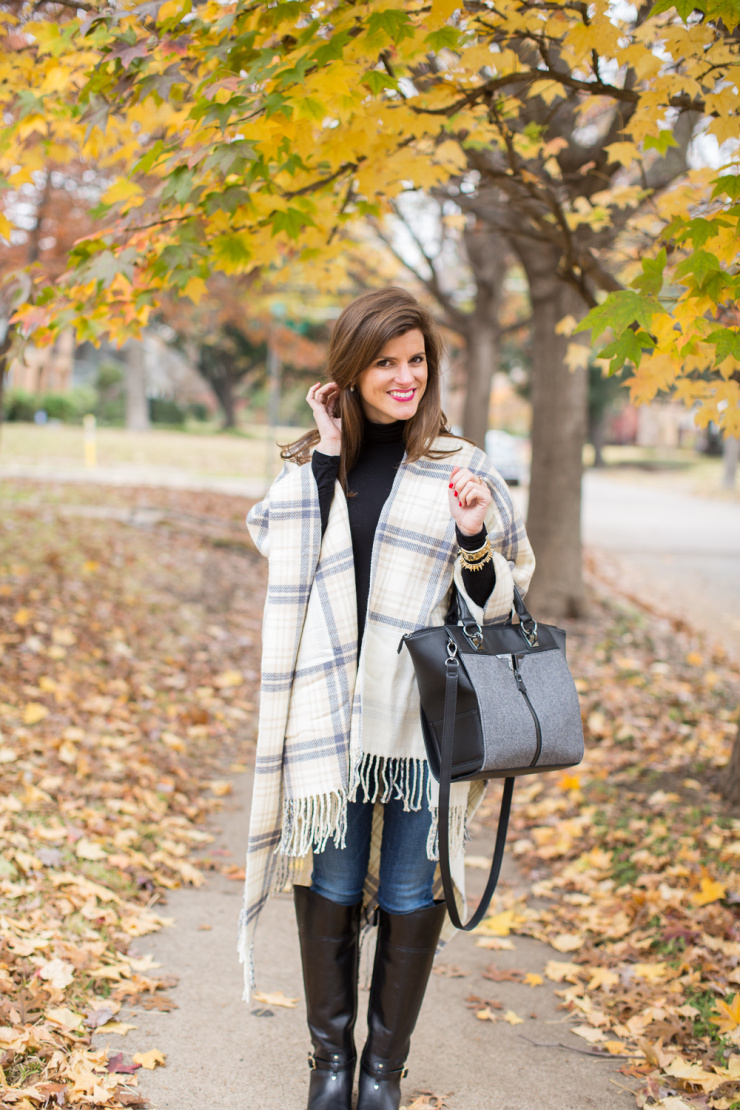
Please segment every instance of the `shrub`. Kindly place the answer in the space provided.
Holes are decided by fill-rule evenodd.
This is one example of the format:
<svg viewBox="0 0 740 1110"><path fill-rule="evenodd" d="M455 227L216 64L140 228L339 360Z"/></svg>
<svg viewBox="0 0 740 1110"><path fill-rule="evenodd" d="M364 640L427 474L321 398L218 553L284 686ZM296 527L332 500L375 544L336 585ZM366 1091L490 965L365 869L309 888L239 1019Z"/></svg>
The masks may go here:
<svg viewBox="0 0 740 1110"><path fill-rule="evenodd" d="M181 425L185 422L185 412L177 402L160 398L152 398L149 403L150 407L150 418L153 423L158 424Z"/></svg>

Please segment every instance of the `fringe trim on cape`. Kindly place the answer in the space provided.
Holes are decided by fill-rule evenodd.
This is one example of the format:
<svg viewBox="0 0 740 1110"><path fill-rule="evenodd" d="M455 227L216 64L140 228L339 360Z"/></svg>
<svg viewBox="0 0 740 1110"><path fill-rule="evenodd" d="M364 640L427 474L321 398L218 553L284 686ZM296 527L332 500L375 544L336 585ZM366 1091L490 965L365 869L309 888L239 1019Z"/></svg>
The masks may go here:
<svg viewBox="0 0 740 1110"><path fill-rule="evenodd" d="M276 849L276 854L289 857L305 857L311 849L320 852L324 850L330 838L333 838L336 848L345 847L347 812L347 798L345 792L333 791L329 793L298 799L286 799L283 804L281 839Z"/></svg>
<svg viewBox="0 0 740 1110"><path fill-rule="evenodd" d="M394 798L404 801L404 811L420 811L424 800L424 774L427 763L425 759L405 757L386 757L367 753L362 758L353 779L353 786L348 800L356 801L358 789L362 790L362 802L378 802L385 803ZM431 797L427 789L427 800Z"/></svg>

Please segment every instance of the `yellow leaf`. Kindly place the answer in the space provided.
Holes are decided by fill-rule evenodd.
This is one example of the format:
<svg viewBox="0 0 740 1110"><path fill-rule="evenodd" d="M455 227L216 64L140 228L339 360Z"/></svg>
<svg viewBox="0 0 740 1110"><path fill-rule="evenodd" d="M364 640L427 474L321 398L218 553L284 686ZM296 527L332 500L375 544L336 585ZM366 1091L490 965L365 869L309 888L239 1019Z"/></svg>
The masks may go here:
<svg viewBox="0 0 740 1110"><path fill-rule="evenodd" d="M25 627L29 622L32 616L31 610L25 608L21 608L14 614L14 622L21 627Z"/></svg>
<svg viewBox="0 0 740 1110"><path fill-rule="evenodd" d="M503 1020L512 1025L524 1024L524 1020L520 1017L512 1010L507 1010L503 1016Z"/></svg>
<svg viewBox="0 0 740 1110"><path fill-rule="evenodd" d="M689 666L696 667L702 666L704 662L703 656L699 652L692 651L687 654L686 658L686 662Z"/></svg>
<svg viewBox="0 0 740 1110"><path fill-rule="evenodd" d="M544 980L539 974L529 972L525 975L523 981L526 984L532 987L536 987L543 984Z"/></svg>
<svg viewBox="0 0 740 1110"><path fill-rule="evenodd" d="M591 991L602 988L609 988L615 985L619 982L619 976L614 972L606 968L597 967L592 970L592 974L588 984L588 989Z"/></svg>
<svg viewBox="0 0 740 1110"><path fill-rule="evenodd" d="M567 315L559 320L555 327L555 334L569 336L574 332L578 322L573 315Z"/></svg>
<svg viewBox="0 0 740 1110"><path fill-rule="evenodd" d="M549 960L545 968L545 974L550 981L559 982L566 980L576 984L579 980L579 976L582 970L578 965L572 963Z"/></svg>
<svg viewBox="0 0 740 1110"><path fill-rule="evenodd" d="M605 1035L602 1030L588 1025L580 1025L571 1028L571 1032L592 1044L600 1042L605 1040Z"/></svg>
<svg viewBox="0 0 740 1110"><path fill-rule="evenodd" d="M144 1068L150 1070L154 1070L157 1065L165 1066L165 1056L159 1050L153 1049L144 1053L138 1053L133 1055L133 1063L139 1064Z"/></svg>
<svg viewBox="0 0 740 1110"><path fill-rule="evenodd" d="M143 196L143 189L134 181L125 177L121 177L111 185L102 198L104 203L109 204L130 199L134 197Z"/></svg>
<svg viewBox="0 0 740 1110"><path fill-rule="evenodd" d="M0 235L8 242L14 229L12 224L5 215L0 213Z"/></svg>
<svg viewBox="0 0 740 1110"><path fill-rule="evenodd" d="M581 780L579 775L572 774L565 772L558 782L558 787L565 791L576 790L580 789Z"/></svg>
<svg viewBox="0 0 740 1110"><path fill-rule="evenodd" d="M609 1040L602 1042L601 1046L613 1055L624 1055L629 1053L622 1041L615 1040Z"/></svg>
<svg viewBox="0 0 740 1110"><path fill-rule="evenodd" d="M631 969L633 974L648 981L659 981L665 979L668 971L665 961L656 963L637 963L633 965Z"/></svg>
<svg viewBox="0 0 740 1110"><path fill-rule="evenodd" d="M50 983L50 985L58 990L62 990L72 983L74 976L74 970L73 965L64 961L59 958L55 958L44 963L39 967L38 972L41 978Z"/></svg>
<svg viewBox="0 0 740 1110"><path fill-rule="evenodd" d="M77 1029L81 1024L83 1019L81 1015L77 1014L65 1007L48 1009L45 1014L46 1019L67 1029Z"/></svg>
<svg viewBox="0 0 740 1110"><path fill-rule="evenodd" d="M573 342L568 344L565 358L565 362L568 368L572 372L581 369L585 369L588 365L591 355L589 347L581 342Z"/></svg>
<svg viewBox="0 0 740 1110"><path fill-rule="evenodd" d="M241 672L234 670L227 670L216 677L213 681L213 685L218 688L228 688L240 685L243 681L243 677Z"/></svg>
<svg viewBox="0 0 740 1110"><path fill-rule="evenodd" d="M717 1006L719 1013L719 1017L713 1017L709 1020L718 1026L718 1030L720 1034L730 1033L734 1030L740 1027L740 992L737 992L729 1005L723 1001L718 1001Z"/></svg>
<svg viewBox="0 0 740 1110"><path fill-rule="evenodd" d="M215 780L209 783L211 791L217 796L225 796L233 792L233 784L227 780Z"/></svg>
<svg viewBox="0 0 740 1110"><path fill-rule="evenodd" d="M35 702L28 702L25 708L23 716L23 723L27 725L33 725L44 719L48 715L48 711L45 706Z"/></svg>
<svg viewBox="0 0 740 1110"><path fill-rule="evenodd" d="M722 899L726 896L726 888L721 882L713 880L706 876L701 878L701 890L692 895L692 902L697 906L701 906L709 904Z"/></svg>
<svg viewBox="0 0 740 1110"><path fill-rule="evenodd" d="M295 1008L297 1003L297 999L287 998L282 991L270 992L265 993L256 991L253 994L254 999L266 1006L274 1006L286 1008Z"/></svg>
<svg viewBox="0 0 740 1110"><path fill-rule="evenodd" d="M508 936L514 926L520 920L512 910L506 910L486 918L477 927L474 932L485 936L504 937Z"/></svg>
<svg viewBox="0 0 740 1110"><path fill-rule="evenodd" d="M549 942L553 948L561 952L566 952L575 951L582 947L583 943L583 938L580 934L564 933L558 935Z"/></svg>
<svg viewBox="0 0 740 1110"><path fill-rule="evenodd" d="M500 951L502 950L511 951L515 950L515 945L511 940L497 937L488 937L484 936L476 940L476 946L484 949Z"/></svg>
<svg viewBox="0 0 740 1110"><path fill-rule="evenodd" d="M478 1020L485 1021L496 1021L496 1017L492 1012L489 1007L476 1011L475 1015Z"/></svg>
<svg viewBox="0 0 740 1110"><path fill-rule="evenodd" d="M124 1036L131 1030L139 1027L134 1024L126 1023L117 1021L109 1021L98 1028L97 1033L107 1033Z"/></svg>
<svg viewBox="0 0 740 1110"><path fill-rule="evenodd" d="M107 858L107 855L100 845L84 837L78 841L75 847L75 853L78 858L93 861L99 861Z"/></svg>

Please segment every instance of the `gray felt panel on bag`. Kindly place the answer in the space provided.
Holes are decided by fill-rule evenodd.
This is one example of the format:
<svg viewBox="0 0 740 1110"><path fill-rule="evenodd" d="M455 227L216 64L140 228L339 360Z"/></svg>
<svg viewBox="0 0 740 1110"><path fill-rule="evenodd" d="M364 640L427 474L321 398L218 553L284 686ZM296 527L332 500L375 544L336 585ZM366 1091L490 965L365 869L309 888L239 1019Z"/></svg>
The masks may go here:
<svg viewBox="0 0 740 1110"><path fill-rule="evenodd" d="M478 698L481 713L485 754L483 770L521 769L530 765L536 753L536 732L533 719L525 700L518 690L511 666L511 657L465 654L461 658ZM492 680L491 671L494 664L497 672Z"/></svg>
<svg viewBox="0 0 740 1110"><path fill-rule="evenodd" d="M478 698L483 726L484 771L525 769L531 765L536 753L536 727L526 700L516 684L510 656L490 656L465 653L461 658ZM583 737L577 691L561 651L551 650L519 656L519 667L529 699L539 719L542 736L542 750L536 766L541 769L579 763L583 756Z"/></svg>
<svg viewBox="0 0 740 1110"><path fill-rule="evenodd" d="M583 736L578 696L566 662L559 650L553 650L522 656L519 668L530 699L540 722L542 734L542 752L537 763L537 767L558 766L579 763L583 757Z"/></svg>

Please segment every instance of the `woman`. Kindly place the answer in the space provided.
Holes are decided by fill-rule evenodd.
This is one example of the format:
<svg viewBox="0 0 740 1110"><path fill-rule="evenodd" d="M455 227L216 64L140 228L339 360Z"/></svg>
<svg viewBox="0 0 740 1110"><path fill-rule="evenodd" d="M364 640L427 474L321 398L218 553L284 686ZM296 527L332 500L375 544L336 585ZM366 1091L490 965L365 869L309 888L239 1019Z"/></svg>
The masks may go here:
<svg viewBox="0 0 740 1110"><path fill-rule="evenodd" d="M284 467L265 499L250 511L247 524L257 546L270 560L264 622L260 719L240 947L251 986L253 937L258 915L270 892L293 884L311 1040L308 1110L349 1110L356 1057L353 1034L357 1010L358 932L373 912L379 929L368 1011L369 1036L361 1057L358 1110L397 1110L407 1054L445 917L437 866L437 784L429 775L419 719L419 700L410 656L397 648L402 634L445 620L454 581L478 621L504 621L511 611L514 582L524 593L535 565L522 522L505 485L481 450L449 432L440 404L440 339L429 313L404 289L390 288L363 295L344 310L332 331L326 385L312 385L307 397L317 428L283 450ZM464 906L464 844L467 822L482 796L481 783L453 785L450 828L453 875Z"/></svg>

